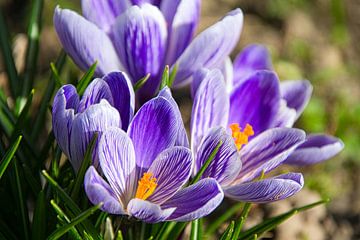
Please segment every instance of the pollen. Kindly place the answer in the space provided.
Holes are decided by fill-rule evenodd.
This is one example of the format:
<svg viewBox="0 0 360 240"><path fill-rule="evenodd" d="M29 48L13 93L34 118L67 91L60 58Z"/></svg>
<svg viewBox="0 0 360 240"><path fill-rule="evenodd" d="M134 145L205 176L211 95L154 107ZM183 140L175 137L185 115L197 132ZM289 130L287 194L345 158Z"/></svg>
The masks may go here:
<svg viewBox="0 0 360 240"><path fill-rule="evenodd" d="M137 189L135 198L145 200L153 194L157 186L156 179L151 172L146 172L142 175L144 176L138 181L138 187Z"/></svg>
<svg viewBox="0 0 360 240"><path fill-rule="evenodd" d="M240 150L243 145L248 143L248 139L249 137L254 135L254 132L252 127L250 124L246 124L246 125L243 131L241 131L241 127L236 123L232 124L229 125L231 126L229 126L232 132L232 136L235 142L235 144L238 150Z"/></svg>

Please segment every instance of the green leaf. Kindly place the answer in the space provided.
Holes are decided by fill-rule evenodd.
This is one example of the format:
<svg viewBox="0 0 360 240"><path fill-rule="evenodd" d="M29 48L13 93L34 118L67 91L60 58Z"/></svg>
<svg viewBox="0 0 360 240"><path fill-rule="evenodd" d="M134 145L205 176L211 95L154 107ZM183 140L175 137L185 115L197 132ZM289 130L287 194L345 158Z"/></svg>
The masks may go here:
<svg viewBox="0 0 360 240"><path fill-rule="evenodd" d="M178 68L178 64L175 64L173 67L171 72L170 75L168 83L168 87L171 88L175 79L177 72Z"/></svg>
<svg viewBox="0 0 360 240"><path fill-rule="evenodd" d="M65 205L69 207L70 210L75 216L80 214L81 210L71 198L61 187L44 169L42 173L48 182L58 194L60 199L62 200ZM95 239L101 239L98 233L96 232L94 227L89 221L85 220L83 225L84 225L85 230Z"/></svg>
<svg viewBox="0 0 360 240"><path fill-rule="evenodd" d="M104 212L101 212L99 215L95 224L95 228L101 227L99 226L105 221L108 216L108 213Z"/></svg>
<svg viewBox="0 0 360 240"><path fill-rule="evenodd" d="M232 221L231 222L228 226L227 228L222 235L221 234L220 240L231 240L232 236L234 231L235 223L236 222Z"/></svg>
<svg viewBox="0 0 360 240"><path fill-rule="evenodd" d="M224 212L221 216L216 218L215 220L211 222L209 226L207 226L206 230L206 234L210 235L217 230L220 226L222 224L228 220L230 218L236 213L240 211L241 208L243 208L243 203L236 203L238 204L234 204L231 208Z"/></svg>
<svg viewBox="0 0 360 240"><path fill-rule="evenodd" d="M232 238L233 239L238 239L238 237L248 215L250 211L252 203L245 203L244 207L243 208L242 212L238 221L236 222L234 232Z"/></svg>
<svg viewBox="0 0 360 240"><path fill-rule="evenodd" d="M85 90L91 81L93 77L97 66L97 62L95 62L84 75L77 85L77 91L80 97L81 96L82 96L85 91Z"/></svg>
<svg viewBox="0 0 360 240"><path fill-rule="evenodd" d="M14 143L13 143L11 147L6 153L3 157L0 164L0 180L1 178L8 166L10 162L13 158L19 146L22 139L22 136L19 136Z"/></svg>
<svg viewBox="0 0 360 240"><path fill-rule="evenodd" d="M46 225L46 210L45 193L43 189L39 194L38 194L32 223L32 239L35 240L41 239L45 239Z"/></svg>
<svg viewBox="0 0 360 240"><path fill-rule="evenodd" d="M139 90L139 89L143 87L150 77L150 73L147 74L147 75L134 84L133 88L135 92Z"/></svg>
<svg viewBox="0 0 360 240"><path fill-rule="evenodd" d="M274 228L297 213L302 212L322 204L328 203L330 199L325 199L305 206L293 209L285 213L266 220L259 224L239 234L238 238L235 239L239 239L243 240L247 239L251 239L255 236L253 235L260 236L266 232L273 230Z"/></svg>
<svg viewBox="0 0 360 240"><path fill-rule="evenodd" d="M121 230L119 230L117 235L116 240L123 240L123 236Z"/></svg>
<svg viewBox="0 0 360 240"><path fill-rule="evenodd" d="M9 80L10 90L13 97L15 98L18 96L19 92L19 88L21 85L13 57L12 52L10 41L10 35L2 13L2 12L0 7L0 46L2 54L3 62L5 66Z"/></svg>
<svg viewBox="0 0 360 240"><path fill-rule="evenodd" d="M58 215L58 217L67 223L69 223L71 222L69 218L64 212L56 203L54 200L51 200L50 202L55 211ZM78 232L75 227L73 227L69 229L69 232L74 238L75 239L81 240L82 239L79 233ZM38 239L40 239L39 237ZM41 239L43 239L42 237Z"/></svg>
<svg viewBox="0 0 360 240"><path fill-rule="evenodd" d="M71 194L71 198L75 201L77 201L78 196L79 192L84 180L84 178L86 171L91 164L92 160L92 156L93 152L98 136L98 132L95 132L88 146L85 154L84 159L82 162L79 170L76 177L74 186Z"/></svg>
<svg viewBox="0 0 360 240"><path fill-rule="evenodd" d="M21 223L23 232L23 236L25 240L26 240L30 239L28 226L29 226L28 210L26 204L26 200L24 197L23 193L24 193L23 189L23 185L20 179L20 170L16 159L15 157L14 164L14 174L16 189L16 199L17 199L20 211L21 219Z"/></svg>
<svg viewBox="0 0 360 240"><path fill-rule="evenodd" d="M102 203L99 204L94 206L87 210L83 212L75 218L69 223L59 228L51 234L48 238L48 240L54 240L58 239L72 228L78 224L85 220L102 206Z"/></svg>
<svg viewBox="0 0 360 240"><path fill-rule="evenodd" d="M33 129L31 134L31 138L34 142L40 134L40 133L43 128L49 104L54 93L56 87L56 83L60 82L59 72L61 72L65 64L66 58L66 52L62 51L56 61L55 65L51 64L51 69L56 71L57 72L52 71L50 76L50 80L47 84L47 86L43 96L42 97L40 103L39 111L37 112L33 127Z"/></svg>
<svg viewBox="0 0 360 240"><path fill-rule="evenodd" d="M204 164L202 166L190 183L189 185L191 185L199 181L201 178L203 174L215 157L223 143L221 140L218 144L211 153L211 154Z"/></svg>
<svg viewBox="0 0 360 240"><path fill-rule="evenodd" d="M25 64L25 68L22 93L23 96L26 96L33 87L33 83L36 72L36 66L38 61L39 43L40 36L41 30L42 14L43 4L44 0L34 0L32 6L30 20L27 33L28 37L28 45Z"/></svg>
<svg viewBox="0 0 360 240"><path fill-rule="evenodd" d="M160 90L162 90L164 87L169 85L169 65L166 65L163 72L162 76L161 80L162 79L160 86Z"/></svg>

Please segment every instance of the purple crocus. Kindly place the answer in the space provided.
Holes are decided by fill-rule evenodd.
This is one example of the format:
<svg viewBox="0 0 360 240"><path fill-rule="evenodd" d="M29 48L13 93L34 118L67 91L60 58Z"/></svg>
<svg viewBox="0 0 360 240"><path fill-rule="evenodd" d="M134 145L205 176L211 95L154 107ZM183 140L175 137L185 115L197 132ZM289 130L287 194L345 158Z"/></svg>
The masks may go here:
<svg viewBox="0 0 360 240"><path fill-rule="evenodd" d="M305 134L302 130L284 127L265 129L261 132L257 132L264 118L269 117L265 110L260 118L251 118L258 109L262 106L261 101L266 101L272 104L273 100L262 96L255 87L247 87L248 92L240 96L240 100L245 103L252 102L251 106L238 106L238 112L245 119L234 123L229 117L231 101L226 89L225 82L220 70L204 70L195 77L203 77L201 83L195 86L199 82L195 81L193 87L197 89L195 94L191 122L192 150L195 157L195 172L197 172L209 157L218 144L222 143L216 155L203 175L204 178L209 177L215 178L222 187L226 196L239 201L263 203L283 199L291 196L300 190L303 186L303 176L299 173L289 173L265 179L258 179L261 175L269 172L282 164L286 159L305 139ZM275 74L266 72L268 78L277 79ZM253 120L247 125L243 125L243 121ZM239 124L245 128L241 131ZM252 99L253 94L257 97Z"/></svg>
<svg viewBox="0 0 360 240"><path fill-rule="evenodd" d="M272 127L292 127L301 114L304 110L310 99L312 91L312 86L310 82L306 80L288 80L279 82L277 78L268 72L259 70L272 70L271 58L267 48L261 45L249 45L236 57L233 66L233 74L232 87L229 87L230 91L230 101L229 122L236 122L243 126L247 123L251 123L255 129L255 133L258 134ZM344 145L340 139L326 134L309 134L304 143L298 146L294 153L289 156L285 163L297 165L307 165L317 163L328 159L336 155L343 149Z"/></svg>
<svg viewBox="0 0 360 240"><path fill-rule="evenodd" d="M98 61L96 74L100 76L114 70L121 70L127 72L133 84L150 72L151 77L139 93L143 101L153 96L161 81L160 76L165 65L177 66L177 73L174 83L174 87L179 87L188 83L193 73L202 67L211 68L220 66L233 49L238 41L242 27L243 17L241 10L237 9L229 13L222 19L202 32L192 41L199 20L200 8L200 0L178 0L144 1L106 0L102 1L88 0L82 0L83 17L70 10L56 8L54 15L54 24L59 38L65 50L79 67L84 70L88 69L94 62Z"/></svg>
<svg viewBox="0 0 360 240"><path fill-rule="evenodd" d="M99 144L99 162L104 178L100 176L95 167L89 167L84 180L85 190L90 201L94 204L103 203L102 210L112 214L128 215L150 223L165 221L190 221L205 216L214 210L221 202L223 198L223 192L216 180L212 178L203 179L193 185L184 187L192 172L193 160L190 150L182 146L175 146L179 136L178 132L182 127L177 110L172 103L163 97L159 96L145 103L136 114L131 122L127 133L119 128L110 128L103 134Z"/></svg>
<svg viewBox="0 0 360 240"><path fill-rule="evenodd" d="M52 111L53 118L52 119L54 135L61 149L69 159L76 172L80 167L89 143L93 136L94 132L102 133L106 129L113 126L122 128L126 130L134 114L134 93L131 84L125 74L121 72L113 72L101 78L98 78L93 80L86 89L81 99L74 86L69 84L61 87L55 96ZM97 159L95 156L93 164L97 165Z"/></svg>

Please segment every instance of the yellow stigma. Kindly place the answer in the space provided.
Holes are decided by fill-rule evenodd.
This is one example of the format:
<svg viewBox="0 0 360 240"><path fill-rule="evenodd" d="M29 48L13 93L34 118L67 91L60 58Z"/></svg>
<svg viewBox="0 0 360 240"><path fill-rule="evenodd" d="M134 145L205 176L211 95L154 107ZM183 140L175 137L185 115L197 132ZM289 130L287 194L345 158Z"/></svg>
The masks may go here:
<svg viewBox="0 0 360 240"><path fill-rule="evenodd" d="M254 132L252 127L250 124L246 124L245 128L242 132L239 124L235 123L234 124L230 124L230 126L229 126L232 132L232 136L235 142L235 144L238 150L240 150L242 146L243 145L248 143L248 139L249 137L254 135Z"/></svg>
<svg viewBox="0 0 360 240"><path fill-rule="evenodd" d="M150 172L146 172L142 175L144 176L138 181L138 187L137 189L135 198L145 200L153 194L157 186L157 182L156 184L157 179L151 175L154 175Z"/></svg>

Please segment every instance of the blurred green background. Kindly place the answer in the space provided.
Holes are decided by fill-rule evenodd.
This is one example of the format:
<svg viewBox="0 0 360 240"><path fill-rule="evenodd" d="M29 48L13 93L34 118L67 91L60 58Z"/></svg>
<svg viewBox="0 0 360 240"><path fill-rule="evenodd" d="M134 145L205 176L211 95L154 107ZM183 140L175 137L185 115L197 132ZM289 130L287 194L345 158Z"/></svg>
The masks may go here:
<svg viewBox="0 0 360 240"><path fill-rule="evenodd" d="M212 24L233 8L240 7L245 14L245 23L239 44L234 52L233 57L248 43L259 43L267 45L272 54L275 69L282 80L293 79L309 79L314 87L312 99L296 126L304 129L308 132L325 132L341 138L346 146L343 152L336 157L322 164L301 169L296 168L283 170L297 170L305 173L306 189L294 198L254 210L252 216L254 223L261 217L270 215L303 202L311 202L322 197L329 197L333 200L326 208L314 210L295 217L269 236L278 239L360 239L360 78L360 0L202 0L202 15L199 31ZM38 69L40 75L36 82L39 90L35 96L35 100L41 96L41 90L49 75L49 63L55 60L61 48L52 25L52 16L55 5L59 4L64 8L79 9L79 1L62 0L56 1L45 1L43 29L41 39ZM26 23L29 16L30 1L22 0L0 0L1 7L4 11L12 36L17 68L21 71L24 67L26 37L21 34L26 32ZM182 93L178 93L185 122L189 122L190 108L189 99L180 97ZM70 61L63 76L71 80L80 76L77 69ZM0 87L6 89L6 76L0 58ZM248 225L252 224L250 219Z"/></svg>

